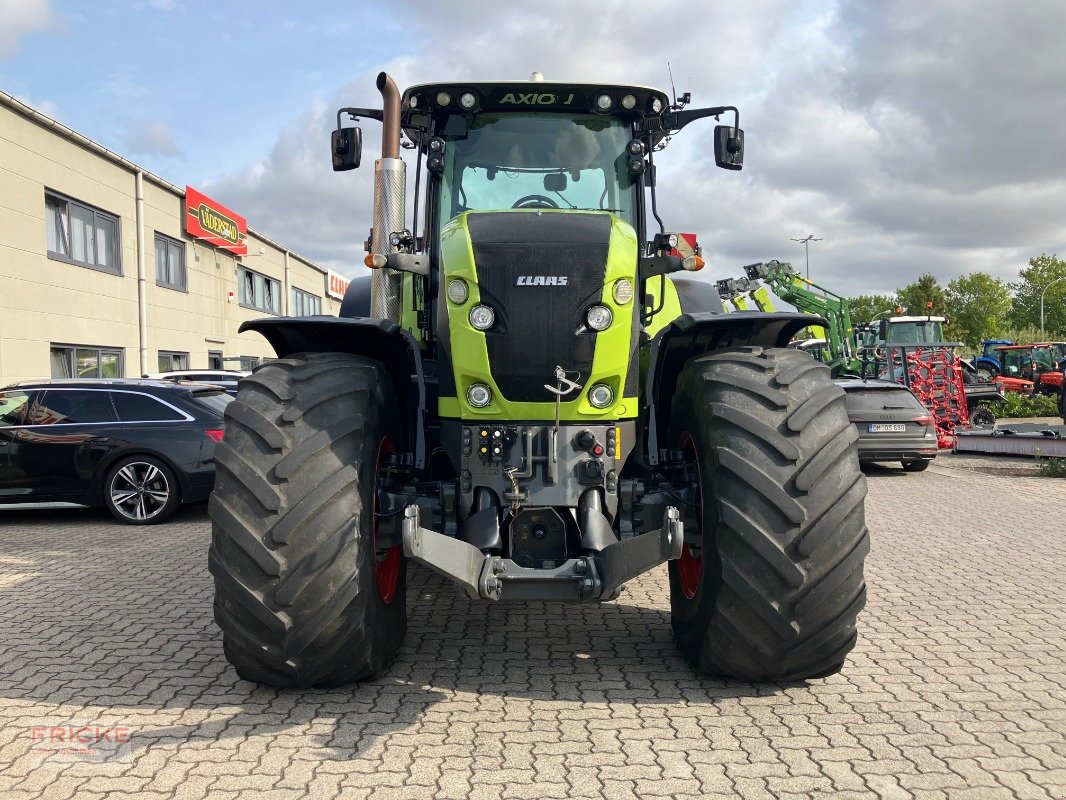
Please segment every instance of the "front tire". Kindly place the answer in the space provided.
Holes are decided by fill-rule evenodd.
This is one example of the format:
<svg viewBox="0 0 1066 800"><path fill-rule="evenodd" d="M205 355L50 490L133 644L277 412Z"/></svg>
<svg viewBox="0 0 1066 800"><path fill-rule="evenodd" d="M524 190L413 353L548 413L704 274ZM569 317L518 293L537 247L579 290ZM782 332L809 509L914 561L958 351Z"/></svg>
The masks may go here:
<svg viewBox="0 0 1066 800"><path fill-rule="evenodd" d="M208 566L215 579L215 619L223 633L224 653L243 679L283 688L339 685L374 677L384 672L402 642L406 628L405 561L399 546L378 550L375 540L376 475L382 459L402 438L397 415L398 402L388 374L378 361L346 354L310 352L267 363L241 382L238 394L226 410L226 436L216 449L216 484L208 507L214 528Z"/></svg>
<svg viewBox="0 0 1066 800"><path fill-rule="evenodd" d="M858 467L855 426L848 421L842 390L832 382L828 368L796 350L747 348L714 353L691 360L682 371L672 406L671 441L690 454L698 468L699 504L686 521L686 544L681 559L669 563L672 621L676 640L689 661L704 672L752 681L790 681L821 677L838 671L856 641L856 617L866 602L862 563L870 547L864 517L865 479Z"/></svg>
<svg viewBox="0 0 1066 800"><path fill-rule="evenodd" d="M983 427L987 427L994 426L996 421L995 413L985 405L981 404L974 408L970 415L970 421L972 425Z"/></svg>

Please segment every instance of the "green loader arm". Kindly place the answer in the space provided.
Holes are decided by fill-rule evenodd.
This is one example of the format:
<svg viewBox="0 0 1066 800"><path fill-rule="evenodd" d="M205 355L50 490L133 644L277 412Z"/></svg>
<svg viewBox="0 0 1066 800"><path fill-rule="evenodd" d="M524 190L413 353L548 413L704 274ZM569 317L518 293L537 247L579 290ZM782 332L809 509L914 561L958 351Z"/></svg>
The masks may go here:
<svg viewBox="0 0 1066 800"><path fill-rule="evenodd" d="M848 304L846 299L806 279L795 271L789 263L776 261L752 264L743 267L749 281L763 280L779 298L795 306L798 310L822 316L829 322L826 333L830 356L829 365L835 375L845 371L857 372L861 366L856 357L856 341Z"/></svg>

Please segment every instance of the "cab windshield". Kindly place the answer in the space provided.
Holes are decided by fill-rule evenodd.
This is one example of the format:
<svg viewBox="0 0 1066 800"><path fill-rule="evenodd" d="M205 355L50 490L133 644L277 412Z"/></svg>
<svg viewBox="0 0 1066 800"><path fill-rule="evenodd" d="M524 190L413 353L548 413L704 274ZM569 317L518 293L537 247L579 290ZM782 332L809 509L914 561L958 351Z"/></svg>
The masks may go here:
<svg viewBox="0 0 1066 800"><path fill-rule="evenodd" d="M627 170L625 149L630 137L629 125L621 120L595 115L566 116L552 113L482 113L473 118L465 135L445 137L447 143L441 193L441 226L462 212L519 208L610 211L635 226L634 183Z"/></svg>
<svg viewBox="0 0 1066 800"><path fill-rule="evenodd" d="M893 344L917 344L938 343L943 341L942 323L935 321L906 322L889 322L888 343Z"/></svg>

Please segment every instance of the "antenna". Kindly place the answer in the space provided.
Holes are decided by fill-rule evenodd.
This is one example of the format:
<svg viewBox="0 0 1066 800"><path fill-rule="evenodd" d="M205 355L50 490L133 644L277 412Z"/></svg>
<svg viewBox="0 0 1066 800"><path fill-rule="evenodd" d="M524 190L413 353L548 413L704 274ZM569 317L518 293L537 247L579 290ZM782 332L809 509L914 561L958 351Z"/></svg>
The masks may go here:
<svg viewBox="0 0 1066 800"><path fill-rule="evenodd" d="M670 62L668 62L668 71L670 79L671 93L673 101L670 107L673 111L682 109L691 102L691 92L685 92L680 99L677 96L676 89L672 72L672 68Z"/></svg>

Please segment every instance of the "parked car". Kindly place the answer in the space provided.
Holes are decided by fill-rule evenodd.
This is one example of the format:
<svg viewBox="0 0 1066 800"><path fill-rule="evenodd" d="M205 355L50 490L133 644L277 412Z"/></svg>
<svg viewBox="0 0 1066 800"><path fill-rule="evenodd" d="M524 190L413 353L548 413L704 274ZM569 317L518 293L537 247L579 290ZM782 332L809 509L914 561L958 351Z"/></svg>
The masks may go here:
<svg viewBox="0 0 1066 800"><path fill-rule="evenodd" d="M158 524L171 516L182 502L203 501L209 496L214 484L214 449L223 436L223 413L232 397L216 386L196 383L121 379L106 380L77 379L19 383L0 390L0 504L59 502L105 507L120 521L133 524Z"/></svg>
<svg viewBox="0 0 1066 800"><path fill-rule="evenodd" d="M937 454L938 444L932 414L911 391L899 383L880 380L847 379L836 381L846 392L845 401L849 417L856 426L859 434L858 446L860 462L900 461L905 470L913 472L925 470Z"/></svg>
<svg viewBox="0 0 1066 800"><path fill-rule="evenodd" d="M180 370L157 373L145 376L147 379L174 381L191 381L221 386L229 394L235 396L237 392L238 381L248 373L234 370L205 370Z"/></svg>

